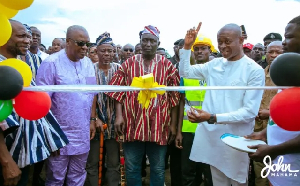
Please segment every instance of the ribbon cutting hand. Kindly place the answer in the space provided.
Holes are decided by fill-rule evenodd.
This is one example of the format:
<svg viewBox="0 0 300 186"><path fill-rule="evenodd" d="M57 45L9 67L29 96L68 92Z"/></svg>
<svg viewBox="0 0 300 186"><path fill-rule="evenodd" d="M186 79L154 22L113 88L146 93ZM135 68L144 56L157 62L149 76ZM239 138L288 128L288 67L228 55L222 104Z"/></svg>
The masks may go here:
<svg viewBox="0 0 300 186"><path fill-rule="evenodd" d="M208 112L195 108L193 108L191 107L190 111L187 112L187 115L190 122L195 123L200 123L206 121L208 121L210 118L210 114Z"/></svg>

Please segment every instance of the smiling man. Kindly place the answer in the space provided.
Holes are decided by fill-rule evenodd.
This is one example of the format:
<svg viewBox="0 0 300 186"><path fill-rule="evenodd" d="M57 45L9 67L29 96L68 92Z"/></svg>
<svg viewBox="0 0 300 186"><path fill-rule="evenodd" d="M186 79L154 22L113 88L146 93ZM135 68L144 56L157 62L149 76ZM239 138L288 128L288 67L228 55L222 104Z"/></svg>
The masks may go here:
<svg viewBox="0 0 300 186"><path fill-rule="evenodd" d="M68 145L60 150L60 155L54 157L50 157L47 161L47 169L46 186L63 186L65 178L67 186L83 186L86 177L86 173L85 169L90 147L90 139L92 139L95 134L95 113L91 112L94 94L77 92L71 93L58 93L49 93L52 100L52 106L51 110L59 122L62 129L68 138L70 142ZM50 56L45 60L44 60L39 69L36 80L38 85L79 85L96 84L95 72L93 64L85 55L90 44L90 40L87 30L81 26L74 25L68 28L66 36L67 36L66 48Z"/></svg>
<svg viewBox="0 0 300 186"><path fill-rule="evenodd" d="M125 160L126 177L127 185L134 186L142 185L141 172L142 161L145 151L149 157L151 173L150 180L150 185L163 186L165 177L165 157L167 148L169 133L169 126L171 125L171 135L174 139L176 134L177 110L177 106L179 102L179 93L173 91L167 92L162 95L157 95L157 98L151 100L148 108L144 108L139 104L138 97L139 90L138 91L124 92L108 93L109 96L116 100L116 110L115 131L120 135L124 134L125 138L123 145ZM110 85L115 85L130 86L134 77L143 76L152 73L156 82L162 85L171 86L179 86L179 78L177 69L173 66L171 62L161 55L155 54L159 44L159 30L153 26L146 26L141 37L142 54L138 54L134 57L130 58L123 63L110 82Z"/></svg>
<svg viewBox="0 0 300 186"><path fill-rule="evenodd" d="M202 107L203 110L197 109L193 109L187 112L188 119L193 123L199 123L196 130L190 158L193 161L205 163L210 165L213 183L213 185L232 186L246 186L247 184L249 161L247 154L228 147L219 138L225 133L229 133L242 136L253 130L255 117L258 112L263 92L262 90L207 90ZM217 35L218 47L223 57L214 59L204 64L190 65L190 59L191 49L201 26L201 22L197 29L190 29L187 33L185 39L184 49L180 50L180 75L185 78L193 79L206 80L208 86L264 86L264 71L259 65L243 53L243 44L244 40L239 26L235 24L230 24L226 25L220 29Z"/></svg>

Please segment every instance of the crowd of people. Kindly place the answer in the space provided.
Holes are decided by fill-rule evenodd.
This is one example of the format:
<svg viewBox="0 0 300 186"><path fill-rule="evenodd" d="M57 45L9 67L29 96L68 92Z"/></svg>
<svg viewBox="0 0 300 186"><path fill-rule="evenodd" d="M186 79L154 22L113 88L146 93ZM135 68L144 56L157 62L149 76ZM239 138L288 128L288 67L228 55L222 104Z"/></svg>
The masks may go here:
<svg viewBox="0 0 300 186"><path fill-rule="evenodd" d="M8 186L13 185L24 186L28 184L30 167L34 167L32 185L61 186L97 186L99 177L100 134L104 134L104 161L103 180L105 185L112 186L124 185L131 186L141 186L146 175L146 166L150 163L150 186L165 186L165 171L171 171L171 186L247 186L279 186L300 184L300 175L286 175L286 170L277 170L264 179L261 173L265 166L263 160L268 154L276 165L280 155L284 157L283 164L290 164L290 170L300 170L300 132L291 132L283 130L275 124L270 116L269 107L271 99L277 94L277 90L199 90L197 91L170 91L151 99L148 108L143 108L138 99L138 91L101 93L74 92L70 93L59 92L49 93L52 101L51 113L38 121L30 121L19 116L14 112L4 121L0 121L0 185ZM252 44L246 42L247 36L237 24L227 24L218 31L217 38L219 53L209 38L201 34L201 23L195 28L188 30L184 38L174 41L174 56L169 56L164 48L160 48L160 32L157 27L149 25L139 32L140 43L136 44L116 45L110 33L106 32L100 35L95 42L91 41L87 30L83 26L74 25L69 27L65 38L55 38L48 50L41 42L42 34L38 28L21 23L15 20L10 20L12 31L11 37L5 45L0 47L0 61L10 58L17 58L27 63L31 68L33 75L32 86L41 85L109 85L130 86L134 78L153 73L155 82L161 85L172 86L274 86L269 71L271 64L279 54L290 52L300 53L300 15L286 24L284 39L279 33L269 33L262 39L263 43ZM268 144L249 147L258 150L254 153L247 153L236 150L224 144L220 138L226 132L247 138L265 140ZM120 156L124 153L125 160L125 181L121 179ZM46 180L40 178L45 163ZM120 147L120 137L123 141Z"/></svg>

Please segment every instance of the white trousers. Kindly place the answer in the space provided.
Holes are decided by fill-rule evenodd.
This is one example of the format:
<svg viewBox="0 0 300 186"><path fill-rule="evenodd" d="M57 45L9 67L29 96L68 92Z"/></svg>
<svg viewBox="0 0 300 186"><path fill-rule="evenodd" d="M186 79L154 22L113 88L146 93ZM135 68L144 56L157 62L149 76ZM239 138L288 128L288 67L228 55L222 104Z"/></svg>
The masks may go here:
<svg viewBox="0 0 300 186"><path fill-rule="evenodd" d="M246 183L240 183L227 177L225 174L213 166L210 166L212 177L213 185L216 186L248 186L248 185L247 181Z"/></svg>

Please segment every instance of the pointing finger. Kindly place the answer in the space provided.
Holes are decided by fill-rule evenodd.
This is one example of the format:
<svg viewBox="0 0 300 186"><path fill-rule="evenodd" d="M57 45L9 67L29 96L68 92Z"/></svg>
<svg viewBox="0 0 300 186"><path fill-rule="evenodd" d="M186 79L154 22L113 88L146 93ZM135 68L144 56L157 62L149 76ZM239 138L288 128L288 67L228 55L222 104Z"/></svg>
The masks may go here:
<svg viewBox="0 0 300 186"><path fill-rule="evenodd" d="M197 29L196 30L197 34L198 33L201 27L202 23L201 21L198 25Z"/></svg>

